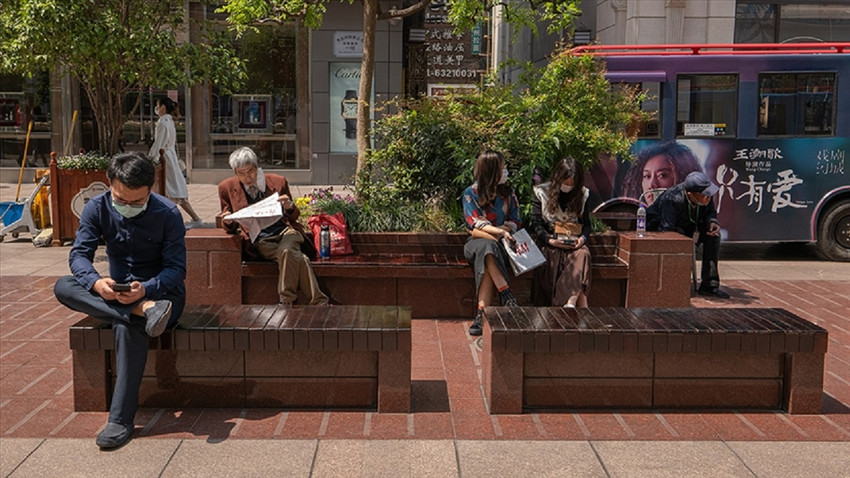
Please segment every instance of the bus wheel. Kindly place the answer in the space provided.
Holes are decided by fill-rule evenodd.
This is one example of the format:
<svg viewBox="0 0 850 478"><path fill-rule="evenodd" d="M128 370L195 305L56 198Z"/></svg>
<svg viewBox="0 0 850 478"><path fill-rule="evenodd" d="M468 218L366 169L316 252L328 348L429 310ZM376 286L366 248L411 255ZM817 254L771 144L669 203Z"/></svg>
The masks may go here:
<svg viewBox="0 0 850 478"><path fill-rule="evenodd" d="M844 201L830 207L822 217L819 224L818 233L818 247L822 254L831 260L840 261L850 261L850 201Z"/></svg>

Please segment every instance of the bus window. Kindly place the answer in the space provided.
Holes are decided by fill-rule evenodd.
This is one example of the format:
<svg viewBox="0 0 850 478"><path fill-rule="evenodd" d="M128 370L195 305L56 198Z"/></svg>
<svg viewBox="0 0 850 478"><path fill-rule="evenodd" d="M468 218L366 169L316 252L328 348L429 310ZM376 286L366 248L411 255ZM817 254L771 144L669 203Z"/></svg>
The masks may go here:
<svg viewBox="0 0 850 478"><path fill-rule="evenodd" d="M677 76L677 104L676 135L682 137L694 137L719 136L730 137L735 136L737 111L737 74L683 74Z"/></svg>
<svg viewBox="0 0 850 478"><path fill-rule="evenodd" d="M629 86L637 87L646 92L646 98L641 104L641 110L650 115L650 119L644 122L638 122L632 126L637 128L637 136L640 138L661 138L661 133L660 129L661 97L661 82L644 82L642 83L630 84Z"/></svg>
<svg viewBox="0 0 850 478"><path fill-rule="evenodd" d="M759 75L759 118L758 131L759 135L780 135L792 136L815 135L834 135L833 120L834 122L835 101L834 88L836 75L832 73L768 73Z"/></svg>

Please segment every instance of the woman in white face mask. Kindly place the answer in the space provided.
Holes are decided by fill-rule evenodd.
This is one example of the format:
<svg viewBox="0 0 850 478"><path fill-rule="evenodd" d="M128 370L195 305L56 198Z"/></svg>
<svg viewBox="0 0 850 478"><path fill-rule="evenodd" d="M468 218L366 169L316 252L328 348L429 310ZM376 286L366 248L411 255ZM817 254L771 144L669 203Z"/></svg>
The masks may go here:
<svg viewBox="0 0 850 478"><path fill-rule="evenodd" d="M155 140L148 155L151 159L159 158L159 149L164 150L165 186L165 195L189 214L191 221L186 225L188 228L200 226L203 222L192 207L188 200L188 189L176 151L177 133L173 118L170 113L176 109L176 103L166 95L157 99L155 111L159 117L155 131Z"/></svg>
<svg viewBox="0 0 850 478"><path fill-rule="evenodd" d="M497 296L500 305L514 307L519 305L509 288L507 269L507 255L497 241L504 239L509 242L515 242L512 236L521 226L518 201L513 191L506 182L508 174L504 159L500 153L490 150L484 150L477 158L474 169L475 183L464 190L462 198L462 205L467 226L470 237L464 247L465 257L473 267L475 278L475 288L478 300L478 309L468 333L474 336L482 335L482 308L494 304Z"/></svg>
<svg viewBox="0 0 850 478"><path fill-rule="evenodd" d="M533 188L531 228L547 261L544 265L535 270L533 296L535 305L547 306L586 307L591 277L590 261L591 255L586 245L587 238L591 230L589 212L585 205L590 191L584 187L584 170L573 157L565 157L553 166L549 181Z"/></svg>

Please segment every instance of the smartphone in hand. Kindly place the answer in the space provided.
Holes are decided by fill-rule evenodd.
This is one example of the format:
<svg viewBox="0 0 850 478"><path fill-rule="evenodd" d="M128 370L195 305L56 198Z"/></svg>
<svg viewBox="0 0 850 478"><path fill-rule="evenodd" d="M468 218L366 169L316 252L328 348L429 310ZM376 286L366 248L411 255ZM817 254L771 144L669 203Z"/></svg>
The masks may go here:
<svg viewBox="0 0 850 478"><path fill-rule="evenodd" d="M577 240L575 238L569 237L571 238L565 238L559 239L559 242L564 245L574 246L576 244Z"/></svg>
<svg viewBox="0 0 850 478"><path fill-rule="evenodd" d="M112 290L116 292L129 292L131 289L131 284L127 283L114 283L112 286Z"/></svg>

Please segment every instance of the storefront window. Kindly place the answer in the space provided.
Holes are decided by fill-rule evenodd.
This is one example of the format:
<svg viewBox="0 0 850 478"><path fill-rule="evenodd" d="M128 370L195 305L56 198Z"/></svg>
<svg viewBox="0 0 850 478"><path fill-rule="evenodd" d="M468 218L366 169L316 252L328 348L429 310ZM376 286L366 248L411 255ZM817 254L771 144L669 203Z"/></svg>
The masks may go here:
<svg viewBox="0 0 850 478"><path fill-rule="evenodd" d="M205 160L205 167L218 168L229 168L227 161L231 152L239 146L248 146L256 151L262 163L275 168L300 168L296 148L297 101L296 94L296 28L294 24L278 25L260 25L257 31L246 31L240 38L234 38L234 46L247 67L247 78L243 86L236 92L226 92L214 84L210 89L209 123L210 155L213 161Z"/></svg>
<svg viewBox="0 0 850 478"><path fill-rule="evenodd" d="M26 135L30 122L33 123L27 159L29 165L48 166L51 143L52 120L50 98L50 81L49 72L38 72L31 77L16 75L0 75L0 167L20 167L26 140Z"/></svg>
<svg viewBox="0 0 850 478"><path fill-rule="evenodd" d="M176 104L176 111L171 113L177 132L177 149L178 157L185 160L185 146L186 142L185 127L186 102L183 88L175 90L165 90L145 89L132 91L126 96L122 105L123 112L130 115L123 127L121 147L125 151L137 151L147 154L154 140L156 123L159 118L154 110L158 99L162 97L170 97ZM139 103L135 111L132 110L138 100ZM141 100L137 99L141 93Z"/></svg>

